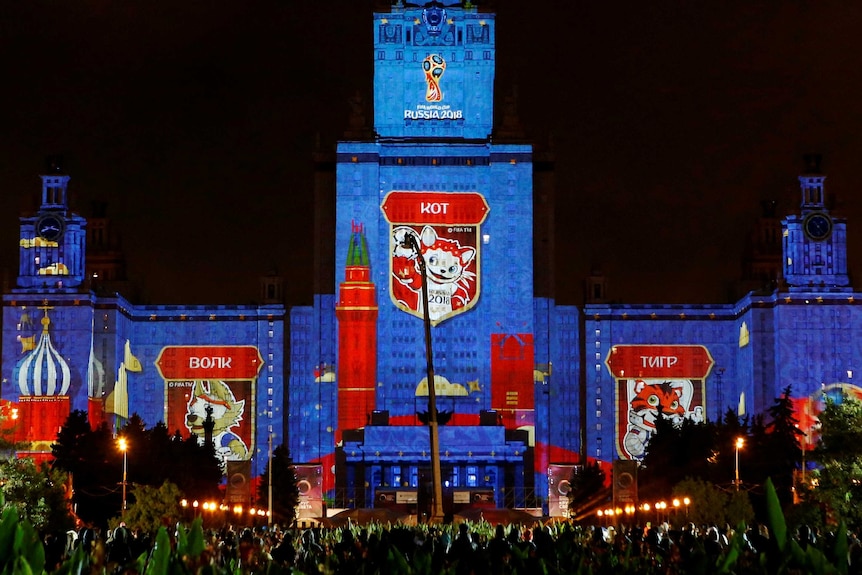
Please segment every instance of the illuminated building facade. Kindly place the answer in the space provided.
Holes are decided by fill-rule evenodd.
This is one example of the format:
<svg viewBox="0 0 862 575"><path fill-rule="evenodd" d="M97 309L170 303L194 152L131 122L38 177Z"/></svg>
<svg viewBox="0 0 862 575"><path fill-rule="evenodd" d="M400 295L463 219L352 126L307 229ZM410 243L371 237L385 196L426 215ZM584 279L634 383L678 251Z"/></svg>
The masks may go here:
<svg viewBox="0 0 862 575"><path fill-rule="evenodd" d="M817 158L811 157L800 178L800 207L774 226L781 252L756 263L775 283L774 289L752 292L730 305L630 305L605 303L601 277L588 277L588 304L557 306L553 291L553 160L526 143L505 97L495 123L495 14L451 2L395 6L374 15L374 124L370 129L357 121L317 177L314 304L286 309L279 302L252 306L140 306L107 289L96 289L87 262L97 261L102 278L123 279L106 271L117 257L107 249L91 260L92 228L67 207L67 176L55 166L45 171L40 211L21 218L18 285L3 297L2 397L5 409L18 410L17 432L33 456L46 457L57 429L71 410L87 410L92 422L117 425L135 411L149 423L165 421L170 429L195 434L205 406L219 406L218 448L231 466L247 463L252 478L264 469L270 433L275 444L286 443L315 496L332 498L336 506L418 505L431 469L427 418L429 385L435 386L440 419L440 448L447 510L466 505L552 507L558 467L594 460L641 459L659 409L676 419L719 419L728 408L749 414L763 412L788 385L802 404L825 388L854 390L853 375L862 363L860 300L848 275L846 221L829 212ZM428 308L435 379L427 382L423 317ZM421 298L420 256L427 267L428 299ZM278 300L276 283L271 283L263 300Z"/></svg>
<svg viewBox="0 0 862 575"><path fill-rule="evenodd" d="M675 419L716 420L729 408L750 414L765 411L789 384L795 397L807 398L827 385L848 386L862 353L854 343L862 324L846 265L846 221L829 214L816 158L810 158L802 177L800 211L777 223L781 252L757 262L757 270L778 269L772 291L753 291L732 305L631 305L603 303L603 279L591 276L585 306L557 306L553 295L553 243L542 240L553 235L553 194L547 180L553 169L513 127L509 99L503 101L500 126L494 124L495 15L473 7L431 2L419 7L398 5L374 15L374 126L364 131L358 123L337 146L333 174L318 175L323 186L335 186L334 201L322 194L319 204L334 212L335 248L331 255L318 244L316 263L333 262L334 274L320 269L314 304L290 311L289 447L295 460L321 464L324 489L342 505L411 503L426 483L430 457L427 427L421 422L428 405L422 314L429 305L438 408L448 422L439 429L446 504L453 509L484 488L491 491L494 505L525 507L553 504L556 468L594 458L609 465L616 459L640 460L653 430L658 408ZM343 357L347 344L334 293L354 274L351 256L355 225L361 224L368 265L363 272L376 291L376 342L369 342L363 354ZM417 257L404 240L405 233L416 237L429 271L429 302L420 301ZM366 379L357 387L377 389L373 399L346 403L340 379L360 374Z"/></svg>
<svg viewBox="0 0 862 575"><path fill-rule="evenodd" d="M197 434L203 442L203 419L208 405L216 422L214 442L229 471L249 479L261 474L267 461L270 432L277 443L283 439L284 307L281 303L255 306L138 306L105 289L91 289L92 285L107 286L99 279L122 280L114 275L116 256L96 258L101 274L85 270L87 220L70 210L68 200L69 177L57 163L51 163L42 178L42 198L38 212L20 218L19 271L15 288L3 295L2 405L17 439L25 444L22 454L47 460L58 431L72 410L85 411L94 428L104 421L116 430L135 412L149 425L165 421L170 433Z"/></svg>

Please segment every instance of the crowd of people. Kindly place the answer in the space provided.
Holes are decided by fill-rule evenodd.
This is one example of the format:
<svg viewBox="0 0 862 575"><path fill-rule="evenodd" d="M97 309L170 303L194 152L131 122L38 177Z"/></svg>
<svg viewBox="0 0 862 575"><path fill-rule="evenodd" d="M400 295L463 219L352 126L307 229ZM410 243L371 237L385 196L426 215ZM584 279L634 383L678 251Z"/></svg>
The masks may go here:
<svg viewBox="0 0 862 575"><path fill-rule="evenodd" d="M603 573L671 574L704 574L726 572L741 575L771 573L763 557L771 552L768 529L758 524L740 534L743 544L733 553L728 552L736 534L732 529L688 524L674 530L669 524L621 527L584 526L563 522L547 525L496 525L464 522L457 524L427 525L379 524L290 529L260 527L236 529L230 526L204 531L205 551L197 561L231 573L262 573L387 574L414 573L468 575ZM128 566L153 548L152 534L135 533L123 524L104 535L90 528L70 533L64 546L46 543L47 567L57 567L80 545L103 559L109 573L129 573ZM813 545L828 554L833 543L830 533L821 536L803 525L794 535L803 549ZM862 543L851 535L847 563L848 573L862 573Z"/></svg>

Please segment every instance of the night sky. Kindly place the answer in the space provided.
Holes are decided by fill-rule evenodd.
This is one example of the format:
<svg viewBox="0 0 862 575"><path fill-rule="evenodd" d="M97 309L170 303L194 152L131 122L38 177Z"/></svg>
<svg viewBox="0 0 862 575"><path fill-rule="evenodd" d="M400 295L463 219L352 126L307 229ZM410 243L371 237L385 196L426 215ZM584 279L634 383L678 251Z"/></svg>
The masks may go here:
<svg viewBox="0 0 862 575"><path fill-rule="evenodd" d="M121 233L130 278L143 287L142 303L251 303L257 296L259 276L276 269L286 277L289 304L311 303L312 155L316 141L331 149L348 127L349 99L357 91L372 100L372 1L204 0L31 0L7 3L0 18L0 217L0 267L13 279L17 269L18 214L36 206L46 155L63 155L77 212L87 216L92 200L107 200L110 217ZM730 284L739 277L744 244L765 199L778 200L782 213L799 207L798 183L804 152L821 152L833 212L849 217L850 273L862 274L862 71L862 4L841 0L753 3L749 1L624 3L550 0L531 2L497 1L497 102L516 87L521 117L534 142L554 141L557 159L558 301L580 303L582 280L595 265L606 274L610 299L632 303L725 303Z"/></svg>

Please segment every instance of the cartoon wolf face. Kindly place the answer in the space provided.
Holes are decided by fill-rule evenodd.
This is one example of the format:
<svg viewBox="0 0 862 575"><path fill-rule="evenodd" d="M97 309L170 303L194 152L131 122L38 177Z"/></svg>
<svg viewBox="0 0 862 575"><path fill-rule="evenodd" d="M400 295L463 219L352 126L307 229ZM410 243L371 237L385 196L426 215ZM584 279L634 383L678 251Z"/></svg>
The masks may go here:
<svg viewBox="0 0 862 575"><path fill-rule="evenodd" d="M220 380L196 380L187 407L185 423L190 432L197 437L202 445L205 440L204 424L209 413L214 421L213 440L217 454L226 460L248 460L248 448L242 438L229 429L240 425L246 400L237 400L229 386Z"/></svg>

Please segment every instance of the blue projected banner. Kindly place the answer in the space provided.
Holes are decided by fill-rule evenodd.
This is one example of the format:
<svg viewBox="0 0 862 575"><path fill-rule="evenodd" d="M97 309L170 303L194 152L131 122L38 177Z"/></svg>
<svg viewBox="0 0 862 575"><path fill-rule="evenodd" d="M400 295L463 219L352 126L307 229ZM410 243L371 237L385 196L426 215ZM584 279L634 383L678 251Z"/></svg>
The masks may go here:
<svg viewBox="0 0 862 575"><path fill-rule="evenodd" d="M411 7L375 15L375 115L375 130L381 137L440 137L487 138L491 133L493 123L494 55L493 15L455 6L434 4L423 8Z"/></svg>

